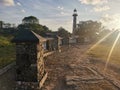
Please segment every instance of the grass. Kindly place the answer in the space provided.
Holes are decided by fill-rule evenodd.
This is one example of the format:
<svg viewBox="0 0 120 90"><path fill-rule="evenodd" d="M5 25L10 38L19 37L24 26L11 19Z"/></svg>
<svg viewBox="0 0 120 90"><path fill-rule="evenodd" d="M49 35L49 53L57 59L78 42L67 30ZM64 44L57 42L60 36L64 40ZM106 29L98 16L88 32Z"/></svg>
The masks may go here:
<svg viewBox="0 0 120 90"><path fill-rule="evenodd" d="M0 38L0 68L2 68L7 65L14 61L15 59L15 45L10 42L11 38L13 37L11 36L6 36L8 37L1 35Z"/></svg>
<svg viewBox="0 0 120 90"><path fill-rule="evenodd" d="M118 34L118 32L116 32L114 33L105 40L90 51L89 52L88 54L92 57L99 58L106 61L111 48ZM114 49L110 58L110 59L109 63L119 66L120 66L120 37Z"/></svg>
<svg viewBox="0 0 120 90"><path fill-rule="evenodd" d="M98 45L88 53L90 56L97 58L107 59L108 54L110 49L110 46L104 45L98 44L100 45Z"/></svg>

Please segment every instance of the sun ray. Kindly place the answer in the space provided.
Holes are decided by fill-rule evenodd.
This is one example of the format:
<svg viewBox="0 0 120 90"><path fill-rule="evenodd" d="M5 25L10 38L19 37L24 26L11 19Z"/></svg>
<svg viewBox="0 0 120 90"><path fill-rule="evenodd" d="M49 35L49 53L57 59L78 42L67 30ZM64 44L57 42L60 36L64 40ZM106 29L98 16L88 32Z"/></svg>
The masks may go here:
<svg viewBox="0 0 120 90"><path fill-rule="evenodd" d="M95 44L86 52L89 52L90 51L98 45L108 37L114 32L116 31L111 31L111 32L106 35L106 36L101 39Z"/></svg>
<svg viewBox="0 0 120 90"><path fill-rule="evenodd" d="M117 43L119 38L120 38L120 30L119 33L117 37L116 36L116 40L115 40L109 53L107 59L104 70L104 74L105 73L109 62L113 51Z"/></svg>

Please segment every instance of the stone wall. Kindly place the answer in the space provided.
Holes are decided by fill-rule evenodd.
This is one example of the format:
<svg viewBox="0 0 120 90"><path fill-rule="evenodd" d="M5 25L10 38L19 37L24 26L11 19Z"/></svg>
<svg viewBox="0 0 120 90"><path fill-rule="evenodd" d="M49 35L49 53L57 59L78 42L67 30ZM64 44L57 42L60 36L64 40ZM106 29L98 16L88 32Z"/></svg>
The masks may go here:
<svg viewBox="0 0 120 90"><path fill-rule="evenodd" d="M61 47L60 43L61 45L61 39L57 38L52 39L54 40L47 40L46 45L48 51L51 51L60 50L60 45Z"/></svg>
<svg viewBox="0 0 120 90"><path fill-rule="evenodd" d="M20 44L16 44L16 80L19 81L37 81L37 75L34 74L37 73L37 67L36 69L37 65L36 66L37 58L37 52L36 45L32 43L18 43Z"/></svg>
<svg viewBox="0 0 120 90"><path fill-rule="evenodd" d="M41 85L41 82L44 77L46 73L44 67L44 63L43 58L44 50L43 45L40 41L40 43L36 44L38 43L17 43L16 46L16 82L17 80L16 86L16 90L34 90L38 89L37 90L41 87L42 87L43 82Z"/></svg>
<svg viewBox="0 0 120 90"><path fill-rule="evenodd" d="M69 37L67 38L63 38L62 40L62 44L65 45L69 45Z"/></svg>
<svg viewBox="0 0 120 90"><path fill-rule="evenodd" d="M47 50L49 51L53 51L54 49L54 48L53 44L54 40L47 40L46 45Z"/></svg>
<svg viewBox="0 0 120 90"><path fill-rule="evenodd" d="M39 43L37 46L37 65L38 75L37 73L38 77L38 81L41 81L42 78L45 73L44 64L43 57L44 59L43 54L44 56L44 51L43 44Z"/></svg>

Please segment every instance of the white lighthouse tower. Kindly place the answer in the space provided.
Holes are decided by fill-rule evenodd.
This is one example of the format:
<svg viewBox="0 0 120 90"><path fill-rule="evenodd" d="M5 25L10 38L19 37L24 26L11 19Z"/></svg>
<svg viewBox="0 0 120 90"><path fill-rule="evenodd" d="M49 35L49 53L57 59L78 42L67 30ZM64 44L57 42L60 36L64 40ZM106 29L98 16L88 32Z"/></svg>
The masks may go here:
<svg viewBox="0 0 120 90"><path fill-rule="evenodd" d="M74 9L73 18L73 32L72 33L74 34L76 29L77 19L78 13L77 15L77 11L78 10Z"/></svg>

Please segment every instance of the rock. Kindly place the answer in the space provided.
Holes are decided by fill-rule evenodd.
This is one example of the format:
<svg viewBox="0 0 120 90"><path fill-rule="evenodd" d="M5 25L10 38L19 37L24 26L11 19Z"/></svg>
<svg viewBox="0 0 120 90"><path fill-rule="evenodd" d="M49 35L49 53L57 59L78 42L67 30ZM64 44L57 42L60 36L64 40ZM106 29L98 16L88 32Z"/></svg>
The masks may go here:
<svg viewBox="0 0 120 90"><path fill-rule="evenodd" d="M66 82L67 86L76 86L77 82L79 81L79 77L77 76L66 76Z"/></svg>

